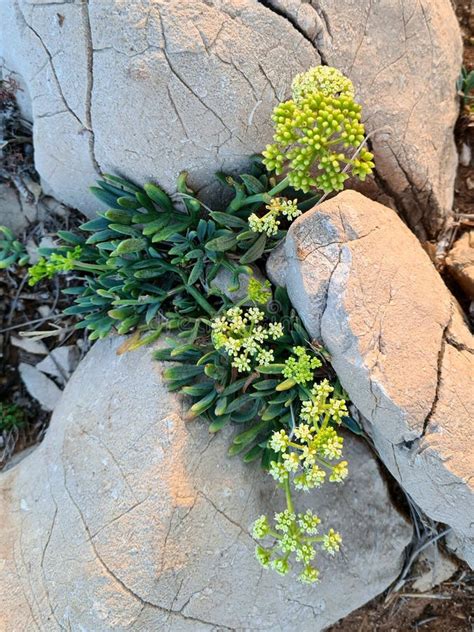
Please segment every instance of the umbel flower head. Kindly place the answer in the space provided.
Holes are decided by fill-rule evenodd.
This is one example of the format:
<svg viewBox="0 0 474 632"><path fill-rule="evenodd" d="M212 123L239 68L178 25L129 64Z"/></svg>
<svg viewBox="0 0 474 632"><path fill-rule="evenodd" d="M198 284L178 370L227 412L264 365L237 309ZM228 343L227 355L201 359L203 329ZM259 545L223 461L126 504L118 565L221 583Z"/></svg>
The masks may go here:
<svg viewBox="0 0 474 632"><path fill-rule="evenodd" d="M82 251L81 245L67 251L65 255L54 253L51 254L48 259L41 257L36 264L30 267L28 283L31 287L44 278L52 278L56 273L69 271L73 269L75 264L75 261L80 258Z"/></svg>
<svg viewBox="0 0 474 632"><path fill-rule="evenodd" d="M305 384L313 379L314 370L322 365L321 361L315 356L312 357L305 348L301 346L297 346L292 349L294 356L290 356L285 362L285 366L282 372L287 379L291 379L298 384Z"/></svg>
<svg viewBox="0 0 474 632"><path fill-rule="evenodd" d="M291 509L287 509L275 515L275 525L273 530L267 517L263 515L256 520L253 527L253 536L257 541L269 537L274 538L275 542L274 547L266 548L258 543L255 553L258 560L264 568L271 568L281 575L286 575L291 568L290 557L293 553L296 561L304 565L298 578L302 583L313 583L319 580L319 571L312 565L317 553L315 545L331 555L339 551L342 540L341 536L331 528L327 534L319 535L320 518L309 509L304 513L296 513Z"/></svg>
<svg viewBox="0 0 474 632"><path fill-rule="evenodd" d="M327 66L316 66L305 72L296 75L292 83L292 92L293 100L297 102L305 97L309 94L319 92L326 96L335 96L345 95L352 98L354 97L354 87L350 79L344 76L338 69Z"/></svg>
<svg viewBox="0 0 474 632"><path fill-rule="evenodd" d="M272 298L272 294L271 285L269 281L265 280L261 282L252 275L249 279L248 288L248 295L250 299L254 302L258 304L265 304Z"/></svg>
<svg viewBox="0 0 474 632"><path fill-rule="evenodd" d="M333 425L339 425L347 412L345 402L332 396L334 389L327 380L323 380L309 389L303 387L309 398L302 403L299 423L289 433L285 429L275 430L267 446L277 454L277 460L271 461L269 473L285 491L287 509L275 515L273 526L264 514L258 518L253 527L253 537L258 540L270 537L275 541L271 548L266 548L259 544L256 549L256 557L265 568L271 568L280 574L286 574L291 568L290 558L294 554L295 560L304 566L298 577L301 582L312 583L318 581L319 573L314 564L317 544L326 553L333 555L339 551L342 540L341 536L332 528L325 534L319 536L320 518L309 509L304 514L295 512L291 495L291 482L297 490L308 491L323 485L329 472L329 482L341 483L348 474L348 463L342 460L343 438L338 435ZM301 347L295 347L293 351L296 357L284 366L290 379L303 386L311 377L316 364L312 364L311 356Z"/></svg>
<svg viewBox="0 0 474 632"><path fill-rule="evenodd" d="M254 213L249 216L248 221L249 227L253 232L264 233L269 237L276 235L279 229L281 216L286 217L290 222L302 213L297 206L297 200L288 200L279 197L273 199L266 205L267 213L260 217Z"/></svg>
<svg viewBox="0 0 474 632"><path fill-rule="evenodd" d="M297 190L306 192L315 187L327 192L342 190L345 180L351 176L364 180L374 167L373 154L364 148L355 155L365 137L365 130L361 120L361 106L354 101L353 92L348 84L342 80L339 73L332 77L319 78L314 68L298 77L294 91L298 98L278 104L274 110L272 117L275 129L273 144L268 145L263 154L265 167L279 175L286 169L289 184Z"/></svg>
<svg viewBox="0 0 474 632"><path fill-rule="evenodd" d="M215 319L212 323L212 339L214 347L218 350L223 349L231 359L231 365L241 372L249 372L255 364L267 364L273 362L274 358L273 351L265 347L265 342L276 340L284 335L282 323L264 323L265 315L261 310L255 307L248 308L245 312L240 307L236 306L227 310L224 315Z"/></svg>

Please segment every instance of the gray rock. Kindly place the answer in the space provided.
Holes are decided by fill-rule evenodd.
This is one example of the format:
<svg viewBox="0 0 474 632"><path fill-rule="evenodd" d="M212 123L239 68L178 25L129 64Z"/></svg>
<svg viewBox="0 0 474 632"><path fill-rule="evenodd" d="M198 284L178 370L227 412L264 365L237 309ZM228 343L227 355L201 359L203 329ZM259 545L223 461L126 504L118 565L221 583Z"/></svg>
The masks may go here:
<svg viewBox="0 0 474 632"><path fill-rule="evenodd" d="M74 345L69 345L54 349L49 355L36 365L36 368L42 372L56 377L64 384L68 379L78 364L79 356L79 349Z"/></svg>
<svg viewBox="0 0 474 632"><path fill-rule="evenodd" d="M35 204L31 204L22 199L14 187L0 183L0 224L8 227L16 234L20 233L29 223L36 220L37 216L37 209Z"/></svg>
<svg viewBox="0 0 474 632"><path fill-rule="evenodd" d="M20 375L23 382L30 395L39 402L44 411L53 411L61 397L61 391L52 380L48 378L34 366L24 363L19 363L19 369Z"/></svg>
<svg viewBox="0 0 474 632"><path fill-rule="evenodd" d="M463 555L474 565L474 454L471 438L474 409L473 374L473 339L453 298L418 241L392 210L351 191L345 191L297 219L290 228L285 245L287 268L285 281L290 298L311 335L321 340L331 353L333 366L354 404L369 422L368 427L381 458L406 491L431 518L450 525L465 548ZM268 263L269 275L273 267L272 256Z"/></svg>
<svg viewBox="0 0 474 632"><path fill-rule="evenodd" d="M288 263L286 259L284 242L281 242L271 253L271 265L267 266L267 273L269 278L273 285L285 287L286 279L286 271Z"/></svg>
<svg viewBox="0 0 474 632"><path fill-rule="evenodd" d="M57 198L92 215L99 207L86 190L100 171L117 171L140 182L155 178L172 192L178 172L184 168L192 174L191 184L206 198L216 197L211 178L217 169L236 171L246 166L248 155L263 149L273 136L269 117L275 102L289 96L291 80L296 73L322 62L338 67L353 79L363 106L368 131L378 133L372 137L379 179L421 237L438 234L452 205L453 186L457 161L452 132L457 115L456 82L461 64L462 38L449 0L381 2L342 0L275 0L260 4L257 0L203 1L187 2L158 0L128 3L105 0L60 3L5 0L0 4L1 50L7 67L22 76L32 101L36 167Z"/></svg>
<svg viewBox="0 0 474 632"><path fill-rule="evenodd" d="M234 287L233 275L227 268L221 268L211 283L211 288L218 290L228 298L235 303L240 301L247 297L249 281L250 278L248 274L244 273L239 274L238 281L240 286L235 290L231 290L230 288ZM252 274L259 282L264 282L265 278L258 268L256 266L252 266Z"/></svg>
<svg viewBox="0 0 474 632"><path fill-rule="evenodd" d="M438 547L436 542L422 552L419 557L416 565L420 572L413 572L416 578L411 587L415 592L427 592L452 577L459 567L459 563L454 559L443 552Z"/></svg>
<svg viewBox="0 0 474 632"><path fill-rule="evenodd" d="M325 521L341 531L346 542L341 556L329 559L320 555L321 582L312 588L262 569L254 558L250 526L257 515L281 509L284 501L270 479L255 465L250 466L225 455L231 432L209 435L205 423L184 421L184 403L166 391L162 376L163 365L152 361L150 348L116 356L120 338L95 344L67 385L44 441L29 457L0 477L0 510L2 521L0 588L6 632L40 626L47 631L66 627L103 632L110 630L210 631L215 630L291 630L297 624L301 632L317 632L383 591L398 574L411 529L392 504L377 462L364 443L352 436L346 438L351 473L345 485L320 490L297 500L305 506L314 507Z"/></svg>
<svg viewBox="0 0 474 632"><path fill-rule="evenodd" d="M146 0L143 4L92 0L87 3L44 4L9 0L0 4L3 45L0 52L7 64L24 78L32 99L35 143L35 160L38 171L59 200L92 214L99 207L87 190L100 171L121 171L128 177L141 181L158 178L162 186L173 192L178 174L183 169L190 171L192 185L201 190L209 187L216 169L238 170L248 163L248 157L271 137L270 115L273 106L288 90L293 75L320 61L317 52L289 23L256 1L218 3L201 0L191 3Z"/></svg>
<svg viewBox="0 0 474 632"><path fill-rule="evenodd" d="M38 355L48 355L48 350L45 344L40 340L35 340L31 338L27 337L22 337L12 336L10 340L12 345L23 350L28 353Z"/></svg>

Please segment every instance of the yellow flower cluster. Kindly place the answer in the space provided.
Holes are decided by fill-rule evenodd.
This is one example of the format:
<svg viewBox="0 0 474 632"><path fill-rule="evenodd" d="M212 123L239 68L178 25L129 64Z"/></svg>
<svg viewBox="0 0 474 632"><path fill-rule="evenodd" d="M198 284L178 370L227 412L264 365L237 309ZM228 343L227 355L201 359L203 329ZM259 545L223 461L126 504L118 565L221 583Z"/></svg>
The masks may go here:
<svg viewBox="0 0 474 632"><path fill-rule="evenodd" d="M285 491L287 509L275 515L274 529L265 515L259 517L253 525L253 537L258 540L268 537L274 538L274 545L270 549L257 544L255 555L264 568L271 568L283 576L291 569L290 556L295 554L295 560L304 566L298 577L301 582L310 583L318 582L319 572L313 563L316 553L315 544L319 543L323 551L331 555L339 552L342 540L341 535L331 528L325 535L318 535L320 519L308 509L304 514L295 512L291 495L291 478L296 489L305 491L322 485L329 471L329 482L342 482L348 473L347 462L342 460L343 440L329 423L339 424L347 412L345 401L332 397L334 389L325 379L308 390L304 385L312 372L311 357L303 348L295 348L294 353L298 359L287 366L292 378L300 377L300 387L308 393L308 399L303 402L299 423L290 434L283 429L274 432L268 444L271 449L279 455L279 459L271 462L269 473L274 477ZM334 464L330 462L340 460Z"/></svg>
<svg viewBox="0 0 474 632"><path fill-rule="evenodd" d="M345 95L354 98L354 87L351 81L341 73L338 69L327 66L319 66L312 68L306 72L302 73L296 75L292 83L292 96L295 101L302 99L309 94L319 92L326 96L336 97L341 95Z"/></svg>
<svg viewBox="0 0 474 632"><path fill-rule="evenodd" d="M292 349L294 356L290 356L286 361L282 373L287 379L291 379L298 384L305 384L308 382L313 380L313 374L315 369L321 367L322 363L316 356L311 357L311 356L305 348L301 346L297 346Z"/></svg>
<svg viewBox="0 0 474 632"><path fill-rule="evenodd" d="M303 564L303 569L298 578L303 583L315 583L319 577L319 571L311 564L316 556L316 550L313 544L319 544L323 550L332 555L339 551L342 540L341 536L331 528L327 534L317 536L321 519L309 509L304 513L295 513L292 508L288 508L283 511L275 514L275 529L271 528L268 518L264 515L260 516L253 525L253 537L258 540L262 539L268 536L275 539L274 547L266 548L258 544L255 552L258 560L264 568L271 568L283 576L291 569L289 558L294 552L296 561Z"/></svg>
<svg viewBox="0 0 474 632"><path fill-rule="evenodd" d="M267 213L261 217L253 213L249 216L248 221L249 227L253 232L264 233L269 237L276 235L280 225L280 218L282 215L291 221L300 215L301 213L297 206L297 200L287 200L283 198L273 198L270 203L266 205Z"/></svg>
<svg viewBox="0 0 474 632"><path fill-rule="evenodd" d="M295 98L279 104L274 110L272 117L275 129L273 144L267 146L263 154L265 167L279 175L286 167L288 171L287 177L289 184L297 190L307 192L314 186L326 192L342 190L345 180L352 175L362 180L371 173L374 166L372 153L365 149L360 150L357 156L355 150L364 142L365 130L361 120L361 106L354 101L353 88L351 82L335 69L314 68L296 78L293 87Z"/></svg>
<svg viewBox="0 0 474 632"><path fill-rule="evenodd" d="M294 477L293 483L297 489L308 490L321 485L324 481L329 470L329 482L341 482L347 475L348 471L346 460L335 464L330 463L342 458L343 438L339 436L329 422L340 424L343 417L347 416L348 412L344 400L334 398L330 396L334 389L326 379L313 386L310 392L310 398L302 403L300 414L301 423L294 428L293 437L284 430L275 431L269 442L269 447L274 451L280 454L280 460L271 462L270 473L278 482L283 483L289 479L290 474L296 474L301 466L302 471Z"/></svg>
<svg viewBox="0 0 474 632"><path fill-rule="evenodd" d="M265 346L265 342L276 340L284 335L282 323L275 323L263 324L266 314L254 306L245 310L236 306L227 310L225 314L212 322L212 339L215 350L223 349L232 359L231 365L241 372L249 372L254 365L265 365L274 361L273 351Z"/></svg>
<svg viewBox="0 0 474 632"><path fill-rule="evenodd" d="M66 252L66 255L54 253L51 254L48 259L41 257L36 264L30 267L28 271L29 275L28 283L31 287L44 278L51 278L59 272L63 272L71 270L75 267L76 260L80 258L82 251L81 245L76 247Z"/></svg>
<svg viewBox="0 0 474 632"><path fill-rule="evenodd" d="M253 276L249 277L248 290L248 295L251 301L260 304L266 304L272 297L271 283L267 280L261 282Z"/></svg>

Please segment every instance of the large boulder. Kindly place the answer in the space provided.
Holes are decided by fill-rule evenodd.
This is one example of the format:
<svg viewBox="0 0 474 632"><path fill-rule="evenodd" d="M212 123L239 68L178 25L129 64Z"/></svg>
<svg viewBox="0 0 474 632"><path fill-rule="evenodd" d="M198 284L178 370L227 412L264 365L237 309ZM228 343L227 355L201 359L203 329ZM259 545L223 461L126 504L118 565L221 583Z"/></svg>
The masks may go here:
<svg viewBox="0 0 474 632"><path fill-rule="evenodd" d="M300 501L316 510L324 520L341 531L346 545L340 557L318 560L322 579L318 585L306 586L262 569L254 558L250 526L257 515L281 509L283 498L257 465L249 466L225 456L230 434L209 435L205 423L183 421L183 402L167 392L162 379L163 366L151 359L150 349L117 356L118 339L96 343L67 385L44 442L29 456L0 477L0 513L2 517L2 536L0 540L0 591L4 632L39 628L48 632L61 629L105 631L137 630L183 631L294 629L317 632L383 591L398 576L405 548L411 538L411 528L394 507L376 459L364 443L351 435L346 438L351 474L346 484L306 495Z"/></svg>
<svg viewBox="0 0 474 632"><path fill-rule="evenodd" d="M294 74L321 62L318 53L290 24L254 0L218 2L168 0L133 2L126 0L96 0L60 4L26 0L7 0L0 3L0 19L5 65L24 77L32 101L36 165L44 181L52 188L58 199L89 213L97 211L97 205L86 190L100 171L118 171L137 181L155 179L173 192L178 173L185 168L192 174L191 182L198 190L209 186L217 169L241 169L250 156L271 138L270 116L273 105L284 97Z"/></svg>
<svg viewBox="0 0 474 632"><path fill-rule="evenodd" d="M59 199L91 214L97 207L85 190L100 171L117 171L140 182L154 177L166 188L173 190L177 173L184 168L192 173L192 183L206 197L214 196L209 187L215 170L240 170L246 163L248 155L261 150L273 135L269 116L276 102L289 96L291 79L295 73L322 62L339 67L355 82L369 131L376 158L378 180L385 192L393 196L413 229L423 238L437 235L451 209L456 159L452 130L457 114L456 81L461 63L461 37L449 0L382 2L343 0L270 0L264 4L253 0L206 1L148 0L139 3L120 0L57 3L38 0L6 0L0 3L1 49L5 67L23 79L32 102L37 169Z"/></svg>
<svg viewBox="0 0 474 632"><path fill-rule="evenodd" d="M333 366L352 401L365 418L379 455L403 488L431 518L451 526L461 543L459 550L474 565L474 452L471 439L474 414L474 392L472 388L474 342L458 306L416 238L391 209L369 200L356 191L345 191L297 219L291 226L284 246L270 257L267 270L274 281L287 287L289 295L311 336L322 341L331 354Z"/></svg>

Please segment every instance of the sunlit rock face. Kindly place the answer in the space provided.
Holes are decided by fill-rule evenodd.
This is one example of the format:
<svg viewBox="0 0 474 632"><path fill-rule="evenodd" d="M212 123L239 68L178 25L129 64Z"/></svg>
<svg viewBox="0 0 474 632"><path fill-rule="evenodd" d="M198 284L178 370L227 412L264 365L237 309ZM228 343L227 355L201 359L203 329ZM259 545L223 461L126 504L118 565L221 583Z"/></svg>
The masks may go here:
<svg viewBox="0 0 474 632"><path fill-rule="evenodd" d="M319 631L383 591L397 577L413 530L393 505L379 465L366 444L353 436L346 436L346 452L351 474L343 485L329 486L297 498L302 508L311 507L325 523L342 532L345 544L339 557L318 556L321 581L311 587L261 568L255 558L251 527L256 516L282 510L285 502L271 480L257 465L246 465L239 459L226 456L231 432L210 435L203 421L184 421L184 403L167 391L162 377L163 365L152 360L150 349L117 356L118 338L96 343L66 387L43 444L11 470L0 475L0 511L3 533L0 542L0 592L5 632L27 629L58 630L159 630L175 632L225 630L286 630Z"/></svg>

